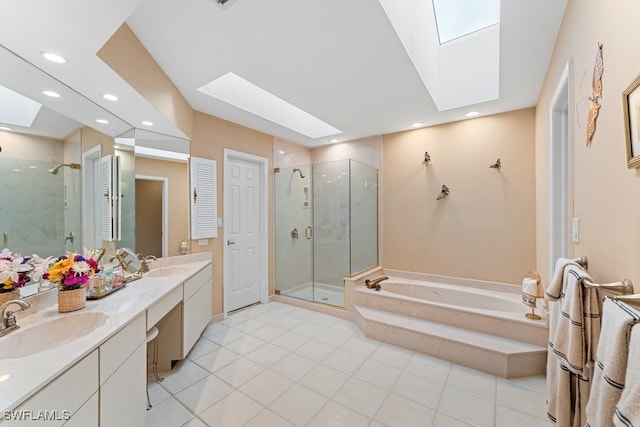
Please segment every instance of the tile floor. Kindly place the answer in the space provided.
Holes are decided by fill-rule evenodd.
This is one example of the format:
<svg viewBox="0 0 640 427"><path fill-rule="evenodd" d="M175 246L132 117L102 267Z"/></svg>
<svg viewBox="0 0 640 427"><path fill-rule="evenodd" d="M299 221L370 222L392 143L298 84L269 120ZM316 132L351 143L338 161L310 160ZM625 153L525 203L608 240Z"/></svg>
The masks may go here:
<svg viewBox="0 0 640 427"><path fill-rule="evenodd" d="M151 383L149 390L153 408L147 412L146 426L155 427L203 426L232 427L342 426L461 427L475 426L522 427L550 426L545 414L544 377L504 380L414 352L365 338L352 322L287 304L274 302L264 305L257 305L228 316L224 321L209 326L187 358L179 363L159 384Z"/></svg>

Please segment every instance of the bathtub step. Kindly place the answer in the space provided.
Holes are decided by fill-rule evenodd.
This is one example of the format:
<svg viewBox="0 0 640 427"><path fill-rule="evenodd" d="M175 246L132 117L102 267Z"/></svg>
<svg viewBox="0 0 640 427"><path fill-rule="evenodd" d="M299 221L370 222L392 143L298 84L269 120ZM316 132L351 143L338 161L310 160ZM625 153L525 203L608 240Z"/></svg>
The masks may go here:
<svg viewBox="0 0 640 427"><path fill-rule="evenodd" d="M399 346L446 360L504 378L512 378L545 374L547 348L545 347L430 321L374 309L362 306L354 305L358 325L367 337Z"/></svg>

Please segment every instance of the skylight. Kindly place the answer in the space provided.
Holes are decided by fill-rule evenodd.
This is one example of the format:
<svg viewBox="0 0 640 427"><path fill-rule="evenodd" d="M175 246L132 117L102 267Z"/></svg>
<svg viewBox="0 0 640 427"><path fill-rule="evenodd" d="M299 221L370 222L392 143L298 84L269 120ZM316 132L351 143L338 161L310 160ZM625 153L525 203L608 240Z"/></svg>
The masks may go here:
<svg viewBox="0 0 640 427"><path fill-rule="evenodd" d="M289 103L231 72L199 88L198 91L213 97L217 99L311 138L320 138L341 133L341 131L312 115Z"/></svg>
<svg viewBox="0 0 640 427"><path fill-rule="evenodd" d="M0 123L9 124L24 127L30 127L38 114L42 105L28 98L5 87L0 86Z"/></svg>
<svg viewBox="0 0 640 427"><path fill-rule="evenodd" d="M500 16L500 0L432 0L437 23L437 27L440 43L443 44L453 40L480 30L498 24Z"/></svg>

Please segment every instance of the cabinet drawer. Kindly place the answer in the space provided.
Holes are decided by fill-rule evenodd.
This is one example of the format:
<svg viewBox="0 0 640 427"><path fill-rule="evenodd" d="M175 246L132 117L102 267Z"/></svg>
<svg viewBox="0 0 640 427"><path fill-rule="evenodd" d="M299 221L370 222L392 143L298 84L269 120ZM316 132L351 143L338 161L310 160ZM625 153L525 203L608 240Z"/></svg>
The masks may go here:
<svg viewBox="0 0 640 427"><path fill-rule="evenodd" d="M161 319L174 307L183 300L183 286L180 285L166 295L159 301L147 310L147 318L146 327L148 331L150 329Z"/></svg>
<svg viewBox="0 0 640 427"><path fill-rule="evenodd" d="M77 412L72 415L70 420L65 423L63 427L78 427L97 426L99 423L99 394L97 391Z"/></svg>
<svg viewBox="0 0 640 427"><path fill-rule="evenodd" d="M145 315L140 315L100 346L100 384L103 384L113 373L140 345L146 341L145 319Z"/></svg>
<svg viewBox="0 0 640 427"><path fill-rule="evenodd" d="M70 415L76 412L98 389L98 351L96 350L70 368L21 405L17 410L29 410L36 414L40 411L55 411L60 418L64 418L64 414ZM8 420L2 423L3 426L21 426L30 425L28 421ZM44 423L48 425L61 425L68 420L61 419L58 423ZM31 421L33 425L43 424L42 421Z"/></svg>
<svg viewBox="0 0 640 427"><path fill-rule="evenodd" d="M207 326L212 316L212 290L211 281L208 282L190 298L184 301L183 320L183 342L182 357L186 357L189 352L200 336L203 331Z"/></svg>
<svg viewBox="0 0 640 427"><path fill-rule="evenodd" d="M186 300L196 293L203 285L211 279L212 272L211 271L211 266L207 264L207 266L188 279L184 283L184 299Z"/></svg>

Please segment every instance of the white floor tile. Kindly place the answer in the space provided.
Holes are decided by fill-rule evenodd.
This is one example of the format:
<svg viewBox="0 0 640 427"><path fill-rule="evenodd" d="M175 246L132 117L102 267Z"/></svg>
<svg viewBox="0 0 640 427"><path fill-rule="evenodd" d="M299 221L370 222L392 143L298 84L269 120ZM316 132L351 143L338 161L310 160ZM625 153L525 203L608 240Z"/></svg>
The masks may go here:
<svg viewBox="0 0 640 427"><path fill-rule="evenodd" d="M238 388L264 370L264 367L246 358L241 358L214 372L216 376L232 386Z"/></svg>
<svg viewBox="0 0 640 427"><path fill-rule="evenodd" d="M244 333L236 329L229 328L226 330L221 330L208 334L206 329L203 335L209 340L222 346L230 343L244 336Z"/></svg>
<svg viewBox="0 0 640 427"><path fill-rule="evenodd" d="M193 418L193 414L190 412L173 397L170 397L159 404L154 406L150 410L146 412L144 426L147 427L179 427L188 421Z"/></svg>
<svg viewBox="0 0 640 427"><path fill-rule="evenodd" d="M437 412L435 416L432 427L473 427L473 425L461 420L448 415L441 412ZM519 426L520 425L516 423L509 427Z"/></svg>
<svg viewBox="0 0 640 427"><path fill-rule="evenodd" d="M296 382L309 372L316 364L316 363L299 355L291 353L286 356L271 367L271 370L280 374Z"/></svg>
<svg viewBox="0 0 640 427"><path fill-rule="evenodd" d="M379 347L379 343L373 340L365 338L352 338L344 343L341 348L346 351L356 354L362 357L368 357Z"/></svg>
<svg viewBox="0 0 640 427"><path fill-rule="evenodd" d="M394 394L389 394L375 416L375 419L390 427L422 426L429 427L431 426L435 411L405 398Z"/></svg>
<svg viewBox="0 0 640 427"><path fill-rule="evenodd" d="M250 318L247 320L239 324L233 326L233 328L237 330L248 334L258 329L267 325L267 323L260 321L254 319L254 318Z"/></svg>
<svg viewBox="0 0 640 427"><path fill-rule="evenodd" d="M181 426L182 427L208 427L207 425L198 418L196 417L197 418L193 418L189 421Z"/></svg>
<svg viewBox="0 0 640 427"><path fill-rule="evenodd" d="M386 344L382 344L371 356L371 359L402 370L409 362L414 352Z"/></svg>
<svg viewBox="0 0 640 427"><path fill-rule="evenodd" d="M332 397L345 383L349 378L349 376L334 369L321 365L317 365L312 370L299 380L299 384L303 385L327 397Z"/></svg>
<svg viewBox="0 0 640 427"><path fill-rule="evenodd" d="M243 427L294 427L294 424L293 424L269 410L270 409L265 409L257 415L248 423Z"/></svg>
<svg viewBox="0 0 640 427"><path fill-rule="evenodd" d="M177 364L171 372L164 375L164 380L159 384L171 394L175 394L187 387L195 383L208 376L209 372L204 369L190 360L187 359Z"/></svg>
<svg viewBox="0 0 640 427"><path fill-rule="evenodd" d="M194 414L198 414L214 404L234 391L234 388L213 375L209 376L190 386L175 395L176 398Z"/></svg>
<svg viewBox="0 0 640 427"><path fill-rule="evenodd" d="M224 347L232 351L241 355L246 355L250 353L266 343L266 342L250 335L245 336L228 344Z"/></svg>
<svg viewBox="0 0 640 427"><path fill-rule="evenodd" d="M437 409L444 387L444 385L417 376L407 372L403 372L393 387L393 392L415 402L430 408Z"/></svg>
<svg viewBox="0 0 640 427"><path fill-rule="evenodd" d="M295 350L295 353L313 361L317 363L322 361L334 351L335 351L335 347L322 342L316 340L312 340L302 345L302 346Z"/></svg>
<svg viewBox="0 0 640 427"><path fill-rule="evenodd" d="M365 362L365 358L338 348L326 358L322 363L324 365L335 369L347 374L351 375Z"/></svg>
<svg viewBox="0 0 640 427"><path fill-rule="evenodd" d="M373 417L376 413L387 395L387 391L356 378L350 378L345 384L334 396L334 400L369 417Z"/></svg>
<svg viewBox="0 0 640 427"><path fill-rule="evenodd" d="M345 333L347 332L340 331L331 327L327 327L324 331L317 335L316 340L325 343L334 347L338 347L342 345L353 337L353 334Z"/></svg>
<svg viewBox="0 0 640 427"><path fill-rule="evenodd" d="M289 351L293 351L309 341L308 337L298 334L294 332L287 332L270 341L271 343L276 345L284 349Z"/></svg>
<svg viewBox="0 0 640 427"><path fill-rule="evenodd" d="M196 343L189 353L188 356L189 359L194 360L204 355L220 348L221 346L209 340L203 336Z"/></svg>
<svg viewBox="0 0 640 427"><path fill-rule="evenodd" d="M487 400L495 401L496 397L496 386L497 382L495 376L489 375L469 368L458 366L453 366L449 375L446 386L452 388L469 393L473 394Z"/></svg>
<svg viewBox="0 0 640 427"><path fill-rule="evenodd" d="M546 412L546 399L544 394L503 382L499 382L497 389L497 403L504 406L517 410L542 419L547 419Z"/></svg>
<svg viewBox="0 0 640 427"><path fill-rule="evenodd" d="M266 407L295 383L281 375L268 370L265 370L254 377L238 389Z"/></svg>
<svg viewBox="0 0 640 427"><path fill-rule="evenodd" d="M549 420L532 416L501 405L497 405L496 420L496 427L510 427L516 425L519 427L549 427L555 425Z"/></svg>
<svg viewBox="0 0 640 427"><path fill-rule="evenodd" d="M329 401L316 415L307 425L309 427L367 427L370 422L369 418L353 410L334 401Z"/></svg>
<svg viewBox="0 0 640 427"><path fill-rule="evenodd" d="M298 426L303 426L324 406L328 399L321 395L305 387L298 385L294 385L285 392L268 407L277 414Z"/></svg>
<svg viewBox="0 0 640 427"><path fill-rule="evenodd" d="M399 369L388 366L374 360L368 360L352 375L355 377L374 385L387 390L390 390L398 379L402 371Z"/></svg>
<svg viewBox="0 0 640 427"><path fill-rule="evenodd" d="M528 389L542 394L546 393L546 376L532 376L530 377L524 377L520 378L508 379L498 378L498 383L505 383Z"/></svg>
<svg viewBox="0 0 640 427"><path fill-rule="evenodd" d="M446 382L450 372L452 364L449 362L429 356L418 353L414 353L405 368L406 371L426 379L443 384Z"/></svg>
<svg viewBox="0 0 640 427"><path fill-rule="evenodd" d="M168 391L159 384L152 380L148 382L148 389L149 399L152 405L155 405L170 397L172 395Z"/></svg>
<svg viewBox="0 0 640 427"><path fill-rule="evenodd" d="M307 321L296 327L290 331L308 338L314 338L324 331L324 326L317 323L312 323Z"/></svg>
<svg viewBox="0 0 640 427"><path fill-rule="evenodd" d="M211 426L237 427L243 425L249 421L260 412L264 409L262 405L237 390L224 398L198 415L204 422Z"/></svg>
<svg viewBox="0 0 640 427"><path fill-rule="evenodd" d="M215 351L208 353L194 361L196 363L204 369L211 373L215 373L216 371L233 362L239 359L241 356L238 354L229 350L225 346Z"/></svg>
<svg viewBox="0 0 640 427"><path fill-rule="evenodd" d="M451 388L445 388L439 406L437 410L463 420L479 427L493 427L495 418L495 402L481 398L475 395Z"/></svg>
<svg viewBox="0 0 640 427"><path fill-rule="evenodd" d="M283 358L290 353L286 350L270 343L267 343L253 351L245 356L247 358L266 367L269 367Z"/></svg>
<svg viewBox="0 0 640 427"><path fill-rule="evenodd" d="M295 317L289 316L287 316L272 322L272 325L282 328L286 330L290 330L300 325L304 322L303 320Z"/></svg>
<svg viewBox="0 0 640 427"><path fill-rule="evenodd" d="M251 335L265 341L271 341L277 337L287 332L287 330L270 324L266 324L266 325L262 327L251 332Z"/></svg>
<svg viewBox="0 0 640 427"><path fill-rule="evenodd" d="M240 324L247 321L250 318L246 316L239 312L228 316L226 319L220 322L221 323L227 326L232 327Z"/></svg>

